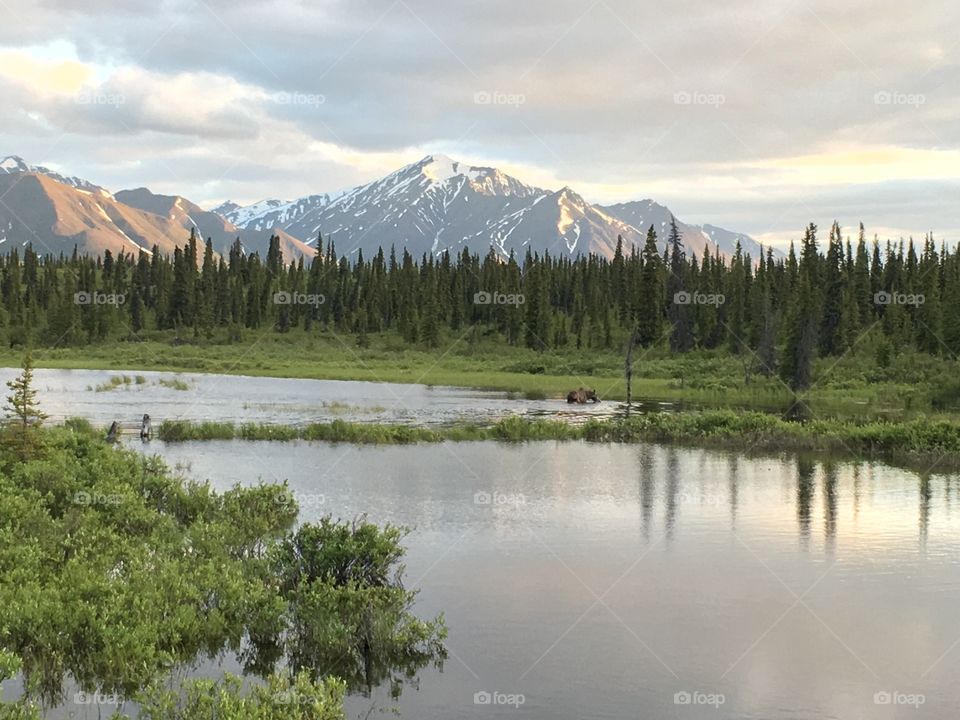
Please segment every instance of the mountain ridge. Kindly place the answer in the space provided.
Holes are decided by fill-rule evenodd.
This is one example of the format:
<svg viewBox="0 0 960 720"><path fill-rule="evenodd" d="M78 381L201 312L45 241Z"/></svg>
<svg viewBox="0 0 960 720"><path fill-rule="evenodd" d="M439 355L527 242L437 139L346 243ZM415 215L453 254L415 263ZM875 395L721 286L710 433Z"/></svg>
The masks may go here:
<svg viewBox="0 0 960 720"><path fill-rule="evenodd" d="M291 200L267 199L245 206L229 201L207 210L180 195L157 194L145 186L112 192L83 178L65 176L42 166L30 165L17 155L0 159L0 192L12 190L25 177L43 178L20 188L11 207L0 207L0 249L35 241L51 252L72 252L75 244L83 253L157 248L166 253L183 244L192 232L212 241L216 252L224 255L238 238L245 251L265 254L270 236L279 236L286 261L315 255L318 234L346 255L375 253L378 248L401 247L415 256L491 248L504 259L531 251L571 255L590 252L611 259L621 238L626 249L643 247L650 225L656 232L662 249L673 213L651 199L606 205L590 203L569 185L554 191L530 185L494 167L474 165L434 153L362 185L335 192L316 193ZM676 219L688 254L732 255L738 244L757 260L762 246L749 236L712 225L689 225Z"/></svg>
<svg viewBox="0 0 960 720"><path fill-rule="evenodd" d="M64 176L45 167L30 165L18 156L9 156L0 161L0 197L7 198L0 206L0 250L33 243L40 253L72 253L75 246L82 253L99 254L105 251L135 253L141 250L152 254L154 247L167 255L186 242L193 231L203 239L209 238L218 254L226 256L231 245L239 239L244 250L265 256L273 230L265 231L237 227L217 214L203 209L184 197L156 194L144 187L112 193L104 188L81 178ZM281 250L288 261L314 253L310 247L278 229L275 234L280 237Z"/></svg>
<svg viewBox="0 0 960 720"><path fill-rule="evenodd" d="M455 252L467 246L476 251L491 246L504 258L531 248L539 251L551 249L572 254L589 251L611 259L619 236L627 247L644 245L648 228L653 225L662 248L672 212L650 199L607 205L589 203L569 185L555 191L528 185L496 168L472 165L441 154L430 154L381 178L336 194L314 194L290 201L270 199L244 207L229 201L213 209L241 227L271 223L306 243L314 244L318 233L347 253L375 251L379 247L405 247L413 254ZM702 257L705 248L713 254L732 255L739 241L744 252L758 258L762 245L749 236L712 225L688 224L676 219L688 251Z"/></svg>

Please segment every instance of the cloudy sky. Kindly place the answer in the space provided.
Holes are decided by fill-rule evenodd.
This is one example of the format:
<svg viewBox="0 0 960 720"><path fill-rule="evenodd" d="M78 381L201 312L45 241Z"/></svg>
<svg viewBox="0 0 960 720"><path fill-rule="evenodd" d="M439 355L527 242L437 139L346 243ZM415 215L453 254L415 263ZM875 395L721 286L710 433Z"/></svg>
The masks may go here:
<svg viewBox="0 0 960 720"><path fill-rule="evenodd" d="M227 199L243 202L331 191L365 182L433 152L507 171L525 182L553 189L569 184L591 201L610 202L653 197L688 222L709 222L777 243L797 236L806 222L864 224L882 237L932 232L949 242L960 238L960 4L954 2L729 0L725 1L571 0L277 0L0 0L0 151L117 189L145 185L158 192L182 194L207 207Z"/></svg>

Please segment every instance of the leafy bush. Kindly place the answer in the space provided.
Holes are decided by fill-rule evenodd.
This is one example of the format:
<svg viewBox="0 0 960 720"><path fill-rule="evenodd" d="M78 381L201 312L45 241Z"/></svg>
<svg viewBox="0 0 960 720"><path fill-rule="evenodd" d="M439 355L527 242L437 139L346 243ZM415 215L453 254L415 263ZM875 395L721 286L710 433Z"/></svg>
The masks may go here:
<svg viewBox="0 0 960 720"><path fill-rule="evenodd" d="M400 585L400 531L324 520L316 527L307 524L290 534L298 512L286 486L237 487L218 495L207 484L190 483L171 475L160 461L108 444L81 421L42 431L44 453L24 462L14 448L0 444L0 678L20 671L28 694L20 703L0 705L1 717L30 717L36 702L49 706L62 702L64 678L71 677L83 691L134 699L198 657L238 651L247 670L268 677L280 665L306 671L307 677L287 679L299 695L315 699L284 712L274 694L282 681L268 678L267 692L256 688L245 698L228 682L217 687L194 684L183 705L174 706L154 693L149 718L183 720L202 717L339 719L342 688L335 676L351 684L368 679L358 668L374 667L393 684L397 667L404 678L427 661L442 661L443 620L419 621L410 611L415 594ZM315 559L316 572L299 572L288 551L292 547ZM314 632L311 624L320 621L311 609L322 608L338 633ZM341 664L332 662L346 648L351 649Z"/></svg>

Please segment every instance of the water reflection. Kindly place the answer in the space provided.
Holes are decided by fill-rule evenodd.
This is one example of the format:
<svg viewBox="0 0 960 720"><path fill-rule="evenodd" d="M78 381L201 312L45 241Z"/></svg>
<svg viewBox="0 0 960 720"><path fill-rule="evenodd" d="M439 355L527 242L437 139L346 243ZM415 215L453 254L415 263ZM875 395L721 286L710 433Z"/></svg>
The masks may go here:
<svg viewBox="0 0 960 720"><path fill-rule="evenodd" d="M801 544L804 548L809 546L811 523L811 511L815 493L814 479L816 467L813 461L807 458L802 457L797 460L797 476L796 509Z"/></svg>
<svg viewBox="0 0 960 720"><path fill-rule="evenodd" d="M932 491L929 473L922 473L919 478L919 498L920 502L919 513L919 535L921 548L926 549L931 507Z"/></svg>
<svg viewBox="0 0 960 720"><path fill-rule="evenodd" d="M678 451L676 447L669 446L666 450L666 497L664 514L665 518L665 539L669 543L673 536L675 520L676 519L678 494L680 486L680 475Z"/></svg>
<svg viewBox="0 0 960 720"><path fill-rule="evenodd" d="M828 554L832 555L834 550L837 531L837 510L838 494L837 490L838 474L836 465L828 460L823 467L824 524L825 547Z"/></svg>
<svg viewBox="0 0 960 720"><path fill-rule="evenodd" d="M859 516L861 499L861 476L862 470L861 465L858 463L852 466L852 501L854 522L856 522Z"/></svg>
<svg viewBox="0 0 960 720"><path fill-rule="evenodd" d="M728 461L728 500L730 520L730 525L732 530L736 530L736 524L739 495L739 481L738 483L740 456L732 453Z"/></svg>
<svg viewBox="0 0 960 720"><path fill-rule="evenodd" d="M655 469L654 446L643 446L639 454L639 495L641 515L641 525L644 539L649 540L650 536L652 515L656 496L656 476Z"/></svg>

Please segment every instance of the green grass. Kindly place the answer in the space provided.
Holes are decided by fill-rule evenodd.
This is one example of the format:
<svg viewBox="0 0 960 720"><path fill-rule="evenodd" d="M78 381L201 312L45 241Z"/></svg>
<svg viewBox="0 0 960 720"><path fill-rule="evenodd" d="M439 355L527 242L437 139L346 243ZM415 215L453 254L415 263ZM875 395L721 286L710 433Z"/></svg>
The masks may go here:
<svg viewBox="0 0 960 720"><path fill-rule="evenodd" d="M375 444L400 444L487 440L514 442L542 440L579 440L602 443L654 442L744 450L760 453L789 451L829 453L850 458L877 459L896 464L914 466L960 467L960 423L943 420L876 421L862 422L836 419L790 422L768 414L752 411L709 410L680 413L660 413L635 415L628 419L590 420L580 426L559 421L510 417L488 426L462 424L438 428L352 423L340 420L301 426L164 421L159 428L158 438L171 442L198 440L299 440Z"/></svg>

